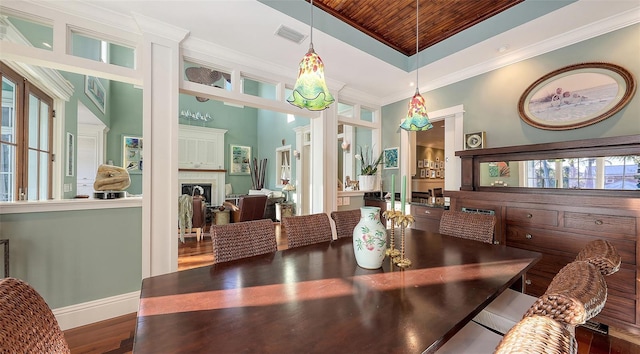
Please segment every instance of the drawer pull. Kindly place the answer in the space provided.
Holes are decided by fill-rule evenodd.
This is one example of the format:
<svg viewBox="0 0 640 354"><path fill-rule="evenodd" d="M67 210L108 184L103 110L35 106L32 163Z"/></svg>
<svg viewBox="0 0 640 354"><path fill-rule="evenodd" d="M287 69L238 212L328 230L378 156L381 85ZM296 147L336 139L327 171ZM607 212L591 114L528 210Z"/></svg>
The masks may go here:
<svg viewBox="0 0 640 354"><path fill-rule="evenodd" d="M603 221L601 220L595 220L595 224L598 225L602 225L603 223Z"/></svg>
<svg viewBox="0 0 640 354"><path fill-rule="evenodd" d="M526 239L532 239L533 236L532 235L527 233L525 236Z"/></svg>
<svg viewBox="0 0 640 354"><path fill-rule="evenodd" d="M425 209L425 214L430 214L430 211L426 210Z"/></svg>
<svg viewBox="0 0 640 354"><path fill-rule="evenodd" d="M533 215L529 213L527 214L527 218L529 218L529 219L533 217Z"/></svg>
<svg viewBox="0 0 640 354"><path fill-rule="evenodd" d="M526 285L531 285L532 282L530 281L532 280L526 279L525 282Z"/></svg>

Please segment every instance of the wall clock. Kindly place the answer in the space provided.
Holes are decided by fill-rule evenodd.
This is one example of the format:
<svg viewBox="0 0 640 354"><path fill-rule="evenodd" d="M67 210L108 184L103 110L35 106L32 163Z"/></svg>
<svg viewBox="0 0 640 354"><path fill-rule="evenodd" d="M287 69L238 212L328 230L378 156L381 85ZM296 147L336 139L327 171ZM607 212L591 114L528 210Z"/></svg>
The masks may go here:
<svg viewBox="0 0 640 354"><path fill-rule="evenodd" d="M477 132L475 133L471 133L465 134L465 142L464 140L465 146L465 150L474 149L480 149L485 147L485 132Z"/></svg>

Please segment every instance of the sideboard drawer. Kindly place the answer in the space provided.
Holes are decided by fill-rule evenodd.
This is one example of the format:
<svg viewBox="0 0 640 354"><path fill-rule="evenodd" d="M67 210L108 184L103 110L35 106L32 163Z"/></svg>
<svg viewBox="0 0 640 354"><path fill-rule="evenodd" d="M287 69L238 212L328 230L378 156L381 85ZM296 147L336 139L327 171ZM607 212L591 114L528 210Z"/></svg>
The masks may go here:
<svg viewBox="0 0 640 354"><path fill-rule="evenodd" d="M438 232L441 218L444 209L440 208L436 208L419 205L411 205L411 214L415 220L411 227L417 229L434 232Z"/></svg>
<svg viewBox="0 0 640 354"><path fill-rule="evenodd" d="M558 226L558 212L555 210L549 210L525 208L512 207L508 207L506 214L506 222L515 222L530 225L539 225Z"/></svg>
<svg viewBox="0 0 640 354"><path fill-rule="evenodd" d="M636 236L636 218L631 217L596 214L569 212L564 212L564 227L579 230L598 232L608 235L613 235L618 234L631 236L634 240Z"/></svg>

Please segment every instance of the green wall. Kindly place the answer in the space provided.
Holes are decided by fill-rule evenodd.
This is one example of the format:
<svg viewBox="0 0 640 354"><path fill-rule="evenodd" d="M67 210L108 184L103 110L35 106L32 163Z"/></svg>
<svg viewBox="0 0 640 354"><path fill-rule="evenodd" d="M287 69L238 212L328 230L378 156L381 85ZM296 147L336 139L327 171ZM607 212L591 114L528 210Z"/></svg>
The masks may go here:
<svg viewBox="0 0 640 354"><path fill-rule="evenodd" d="M640 51L640 25L634 25L603 35L548 53L428 92L423 93L429 112L464 104L464 133L479 131L486 131L487 147L491 148L496 147L627 135L640 134L640 98L637 93L624 109L604 121L579 129L560 131L551 131L535 128L523 122L518 115L517 106L520 96L531 83L548 73L568 65L585 62L610 62L624 67L632 73L637 81L640 76L640 61L637 56ZM408 99L382 107L383 146L400 146L399 121L406 115ZM390 179L390 172L383 173L387 184Z"/></svg>
<svg viewBox="0 0 640 354"><path fill-rule="evenodd" d="M279 190L282 188L275 186L281 182L276 177L276 149L284 145L291 145L291 159L290 163L291 169L291 178L294 180L298 161L293 155L294 150L302 151L302 147L296 147L296 134L294 128L310 124L309 118L301 117L295 117L295 121L289 122L286 114L261 109L258 112L258 118L257 122L258 130L261 134L258 135L259 159L267 158L267 168L265 174L265 179L264 188L272 190Z"/></svg>
<svg viewBox="0 0 640 354"><path fill-rule="evenodd" d="M142 213L140 207L127 208L17 214L0 214L0 238L10 240L10 275L27 281L40 293L52 308L63 307L140 290L142 275L141 254L142 236L141 223Z"/></svg>
<svg viewBox="0 0 640 354"><path fill-rule="evenodd" d="M205 102L198 102L194 96L183 94L179 94L179 103L180 111L200 112L202 115L209 114L213 119L207 122L186 119L181 117L179 119L179 123L185 125L215 128L227 130L225 137L225 151L224 153L225 169L229 170L229 156L230 152L229 147L232 144L237 145L250 146L252 149L252 157L259 157L257 122L257 109L249 107L240 108L234 106L226 105L222 102L213 100L209 100ZM251 179L249 175L230 175L227 173L225 177L226 183L232 183L234 194L247 193L251 186Z"/></svg>
<svg viewBox="0 0 640 354"><path fill-rule="evenodd" d="M124 135L143 137L142 123L143 109L143 90L136 88L131 84L112 81L110 90L108 103L111 120L110 129L107 134L106 143L106 161L113 160L115 166L123 166L123 155L122 148ZM142 173L138 172L130 172L131 185L126 189L129 194L142 194Z"/></svg>

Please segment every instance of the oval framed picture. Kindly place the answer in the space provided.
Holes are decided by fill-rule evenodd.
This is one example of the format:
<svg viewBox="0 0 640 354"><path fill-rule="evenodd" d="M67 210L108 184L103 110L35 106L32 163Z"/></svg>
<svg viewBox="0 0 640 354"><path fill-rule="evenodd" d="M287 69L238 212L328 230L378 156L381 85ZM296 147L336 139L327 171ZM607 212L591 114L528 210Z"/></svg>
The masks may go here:
<svg viewBox="0 0 640 354"><path fill-rule="evenodd" d="M529 86L521 96L518 105L518 112L522 120L532 126L547 130L566 130L584 127L601 121L615 114L629 102L635 93L636 87L635 81L631 73L618 65L607 63L593 62L572 65L554 71L542 77Z"/></svg>

